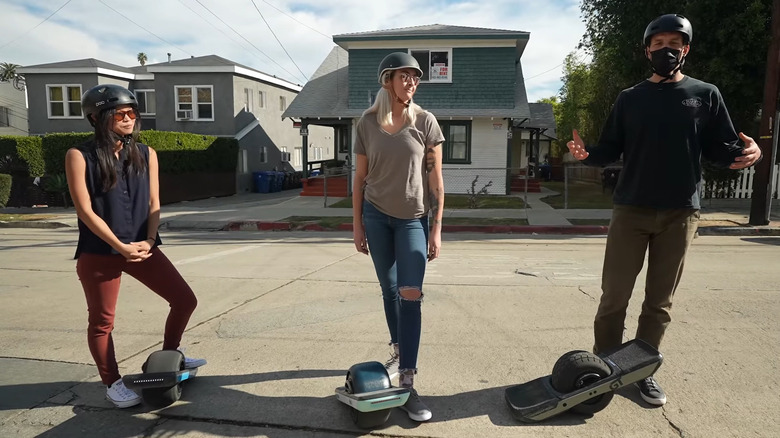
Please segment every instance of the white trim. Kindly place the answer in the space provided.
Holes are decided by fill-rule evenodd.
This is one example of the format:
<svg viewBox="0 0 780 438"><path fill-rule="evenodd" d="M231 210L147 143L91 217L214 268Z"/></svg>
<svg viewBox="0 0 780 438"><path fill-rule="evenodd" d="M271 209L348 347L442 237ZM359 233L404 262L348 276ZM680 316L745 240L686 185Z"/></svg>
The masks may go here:
<svg viewBox="0 0 780 438"><path fill-rule="evenodd" d="M45 84L46 94L47 118L55 120L75 120L84 118L83 107L81 107L81 97L83 88L83 84ZM63 101L56 101L62 103L63 107L63 113L68 114L61 116L52 116L51 110L50 89L55 87L60 88L63 93ZM78 115L70 115L70 111L68 105L68 103L77 101L67 100L68 99L66 87L78 87L80 97L78 102L82 112Z"/></svg>
<svg viewBox="0 0 780 438"><path fill-rule="evenodd" d="M131 91L136 95L137 98L137 93L140 92L147 93L151 92L155 94L155 109L156 107L156 90L154 89L135 89ZM139 110L139 114L144 115L156 116L156 112L152 113L146 112L140 112ZM147 105L147 110L148 108L148 100L145 100L145 104Z"/></svg>
<svg viewBox="0 0 780 438"><path fill-rule="evenodd" d="M85 67L63 68L51 68L34 67L30 68L22 68L18 69L19 73L28 74L28 73L37 74L97 74L107 76L111 76L131 80L135 80L137 76L133 73L123 72L111 69L100 67Z"/></svg>
<svg viewBox="0 0 780 438"><path fill-rule="evenodd" d="M248 134L256 127L260 124L259 120L255 119L254 119L237 133L234 136L236 140L240 140Z"/></svg>
<svg viewBox="0 0 780 438"><path fill-rule="evenodd" d="M442 47L430 48L410 48L406 51L411 56L413 51L419 52L424 51L428 51L428 64L430 64L430 60L431 52L447 52L448 56L447 60L448 62L447 68L450 69L447 76L449 78L445 80L440 79L432 80L426 77L425 71L419 83L427 83L431 84L444 83L452 83L453 61L453 50L451 47L447 48ZM427 71L430 73L431 66L427 64Z"/></svg>
<svg viewBox="0 0 780 438"><path fill-rule="evenodd" d="M243 75L276 85L289 90L298 92L302 90L302 86L264 73L235 65L225 65L221 66L160 66L148 67L148 71L152 73L229 73Z"/></svg>
<svg viewBox="0 0 780 438"><path fill-rule="evenodd" d="M516 47L518 43L518 39L487 39L483 40L477 39L472 40L456 39L428 39L420 40L394 39L385 41L360 41L342 42L338 45L346 50L355 49L395 49L402 47L409 49L423 49L429 47L439 47L443 46L455 48L483 48Z"/></svg>
<svg viewBox="0 0 780 438"><path fill-rule="evenodd" d="M175 121L214 121L216 108L215 104L214 87L213 85L174 85L174 111ZM197 100L197 88L207 88L211 90L211 102L209 102L212 108L212 116L209 118L200 117L197 107L199 103ZM179 107L180 103L179 100L178 89L185 89L188 88L192 90L192 102L188 103L193 107L189 110L180 110ZM181 111L189 111L193 113L193 118L181 118L176 114Z"/></svg>

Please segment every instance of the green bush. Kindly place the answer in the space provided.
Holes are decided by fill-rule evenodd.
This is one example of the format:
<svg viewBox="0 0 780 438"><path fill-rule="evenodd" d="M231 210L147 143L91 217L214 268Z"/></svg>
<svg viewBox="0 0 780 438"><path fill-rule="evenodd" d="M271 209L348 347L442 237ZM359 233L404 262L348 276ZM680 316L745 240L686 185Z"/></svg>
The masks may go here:
<svg viewBox="0 0 780 438"><path fill-rule="evenodd" d="M199 172L232 172L236 170L238 154L238 143L237 139L187 133L156 131L150 130L141 132L140 141L150 146L157 152L161 173L176 174Z"/></svg>
<svg viewBox="0 0 780 438"><path fill-rule="evenodd" d="M11 175L5 174L0 174L0 208L6 206L10 197L12 181Z"/></svg>
<svg viewBox="0 0 780 438"><path fill-rule="evenodd" d="M69 189L67 179L64 173L54 174L43 179L43 187L46 192L53 193L59 195L64 207L69 207Z"/></svg>
<svg viewBox="0 0 780 438"><path fill-rule="evenodd" d="M39 177L44 175L46 167L43 152L41 148L41 138L33 136L0 136L0 158L3 158L6 169L3 169L4 172L22 173L27 175L25 176Z"/></svg>
<svg viewBox="0 0 780 438"><path fill-rule="evenodd" d="M48 175L65 174L65 157L68 149L72 148L81 144L88 140L94 134L88 133L54 133L45 135L42 139L42 152L45 162L45 170Z"/></svg>

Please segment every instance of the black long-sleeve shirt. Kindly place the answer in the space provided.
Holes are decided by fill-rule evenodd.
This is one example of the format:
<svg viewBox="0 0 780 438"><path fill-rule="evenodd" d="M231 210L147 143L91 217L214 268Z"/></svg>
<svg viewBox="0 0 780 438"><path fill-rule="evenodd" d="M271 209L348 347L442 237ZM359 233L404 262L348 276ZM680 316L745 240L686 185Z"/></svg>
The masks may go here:
<svg viewBox="0 0 780 438"><path fill-rule="evenodd" d="M741 154L742 149L720 92L714 85L686 76L681 81L661 84L645 81L621 92L616 100L597 146L585 148L590 154L583 164L604 166L618 160L623 154L623 166L614 193L613 203L662 209L673 208L700 208L701 158L726 168Z"/></svg>

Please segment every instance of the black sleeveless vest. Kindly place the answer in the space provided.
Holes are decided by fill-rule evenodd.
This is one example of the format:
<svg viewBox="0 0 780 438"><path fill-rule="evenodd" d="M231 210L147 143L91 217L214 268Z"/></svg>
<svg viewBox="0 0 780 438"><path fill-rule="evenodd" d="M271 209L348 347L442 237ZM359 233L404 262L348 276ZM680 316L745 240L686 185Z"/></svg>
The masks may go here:
<svg viewBox="0 0 780 438"><path fill-rule="evenodd" d="M103 191L94 139L78 146L86 162L86 183L94 213L101 217L120 241L128 243L147 239L150 192L150 187L148 170L149 150L148 146L140 143L136 144L146 165L142 173L136 175L125 170L126 150L120 151L120 157L115 163L117 174L117 183L111 190ZM96 235L79 218L78 222L79 240L74 258L78 258L81 253L102 254L119 254L111 246ZM155 232L155 246L161 244L159 235Z"/></svg>

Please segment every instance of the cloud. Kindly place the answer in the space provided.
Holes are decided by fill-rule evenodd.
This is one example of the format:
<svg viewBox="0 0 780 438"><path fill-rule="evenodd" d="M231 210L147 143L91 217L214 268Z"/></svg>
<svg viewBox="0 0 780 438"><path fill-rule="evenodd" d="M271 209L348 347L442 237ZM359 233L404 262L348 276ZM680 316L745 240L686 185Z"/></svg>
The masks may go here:
<svg viewBox="0 0 780 438"><path fill-rule="evenodd" d="M556 94L560 87L561 65L566 55L575 49L584 31L577 0L557 0L546 2L527 0L460 1L444 0L396 0L392 2L368 2L364 0L253 0L268 24L263 21L251 0L137 0L133 2L110 0L73 1L34 30L29 31L64 3L40 0L5 0L0 26L4 31L0 37L0 61L31 65L85 58L94 58L124 66L137 65L137 52L147 53L149 64L167 61L167 53L171 53L173 59L214 54L300 84L314 72L334 45L331 38L322 36L438 23L453 25L527 31L531 34L522 62L525 75L530 78L526 84L530 101Z"/></svg>

